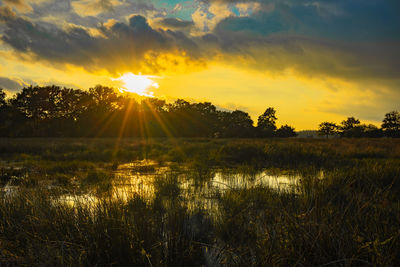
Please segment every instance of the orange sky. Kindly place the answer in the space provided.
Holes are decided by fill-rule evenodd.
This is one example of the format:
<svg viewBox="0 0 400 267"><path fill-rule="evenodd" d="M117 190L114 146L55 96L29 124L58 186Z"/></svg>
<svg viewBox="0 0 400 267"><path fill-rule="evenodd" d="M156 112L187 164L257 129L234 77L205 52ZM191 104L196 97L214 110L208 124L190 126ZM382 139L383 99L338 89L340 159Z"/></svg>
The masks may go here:
<svg viewBox="0 0 400 267"><path fill-rule="evenodd" d="M192 101L209 101L221 108L233 110L238 109L248 112L254 120L269 106L277 110L278 124L290 124L298 130L317 128L319 123L326 120L338 122L350 116L355 116L365 123L373 123L379 126L386 112L400 109L400 86L399 18L393 15L399 6L390 0L387 6L375 0L367 4L357 0L348 1L354 5L343 3L327 3L323 1L231 1L141 1L129 0L89 1L85 0L65 1L56 0L24 1L0 0L0 86L12 95L26 85L33 84L43 85L54 84L84 89L100 84L123 88L123 82L114 80L127 73L149 75L154 84L148 88L147 93L171 101L182 98ZM387 22L381 22L384 15Z"/></svg>

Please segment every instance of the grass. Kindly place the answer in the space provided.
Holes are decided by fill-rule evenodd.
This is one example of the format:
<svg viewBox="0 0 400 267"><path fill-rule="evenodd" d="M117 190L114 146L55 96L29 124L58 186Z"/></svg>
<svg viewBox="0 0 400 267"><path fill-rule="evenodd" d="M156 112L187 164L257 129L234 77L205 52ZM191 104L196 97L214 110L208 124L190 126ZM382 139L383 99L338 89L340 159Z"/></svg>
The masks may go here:
<svg viewBox="0 0 400 267"><path fill-rule="evenodd" d="M11 177L37 181L34 186L21 183L19 192L11 196L0 196L0 265L81 266L137 265L144 266L185 266L189 265L270 266L365 266L399 266L400 235L400 140L388 139L280 140L232 140L182 139L174 140L160 139L148 140L130 139L122 140L116 153L114 139L0 139L1 180L4 185ZM246 177L266 168L274 172L299 173L301 177L298 190L276 190L263 186L227 189L222 192L215 192L205 200L212 204L212 210L185 197L181 185L182 179L192 179L205 186L216 169L229 171L240 172ZM154 197L149 199L132 192L126 200L114 197L106 190L112 190L112 173L121 163L149 159L164 163L169 162L171 172L156 174L157 166L147 167L136 166L135 172L154 175ZM73 204L53 202L58 193L37 185L49 179L62 188L71 187L71 177L78 177L81 187L69 190L78 197L81 189L95 187L103 188L90 206L83 201ZM12 169L10 159L24 167Z"/></svg>

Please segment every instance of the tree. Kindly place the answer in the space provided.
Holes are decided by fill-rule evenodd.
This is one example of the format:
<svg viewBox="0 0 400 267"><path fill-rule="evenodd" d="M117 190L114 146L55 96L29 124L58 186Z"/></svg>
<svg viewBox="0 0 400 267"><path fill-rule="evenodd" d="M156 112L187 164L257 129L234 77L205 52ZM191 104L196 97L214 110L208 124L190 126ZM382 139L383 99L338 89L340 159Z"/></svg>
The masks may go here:
<svg viewBox="0 0 400 267"><path fill-rule="evenodd" d="M6 101L5 99L6 95L2 88L0 88L0 134L1 136L4 135L7 127L6 126L7 117L8 113L6 105Z"/></svg>
<svg viewBox="0 0 400 267"><path fill-rule="evenodd" d="M91 97L91 101L96 107L96 108L106 112L109 111L113 111L120 108L121 100L122 97L118 95L117 94L114 88L104 86L100 85L97 85L93 88L89 88L89 96Z"/></svg>
<svg viewBox="0 0 400 267"><path fill-rule="evenodd" d="M385 136L390 137L400 137L400 112L396 111L392 111L390 112L385 114L385 118L383 120L382 127L383 133L384 131Z"/></svg>
<svg viewBox="0 0 400 267"><path fill-rule="evenodd" d="M253 122L248 113L238 110L231 112L221 111L218 113L220 122L219 126L221 137L250 137L252 133L253 127Z"/></svg>
<svg viewBox="0 0 400 267"><path fill-rule="evenodd" d="M260 137L269 137L273 136L274 132L276 129L276 123L277 117L275 116L276 112L274 108L270 107L266 109L266 110L263 114L258 117L257 129L259 133Z"/></svg>
<svg viewBox="0 0 400 267"><path fill-rule="evenodd" d="M363 133L363 129L360 124L360 120L353 117L348 117L347 119L342 121L341 124L340 128L339 126L340 131L339 134L343 137L361 137L362 133Z"/></svg>
<svg viewBox="0 0 400 267"><path fill-rule="evenodd" d="M1 108L6 105L6 95L2 88L0 88L0 108Z"/></svg>
<svg viewBox="0 0 400 267"><path fill-rule="evenodd" d="M156 98L147 98L144 100L142 100L141 104L142 108L147 110L150 109L150 111L154 113L155 112L160 113L164 111L166 103L165 100L161 100Z"/></svg>
<svg viewBox="0 0 400 267"><path fill-rule="evenodd" d="M347 119L342 121L341 124L341 129L344 130L349 130L353 128L358 125L360 125L360 120L353 117L348 117Z"/></svg>
<svg viewBox="0 0 400 267"><path fill-rule="evenodd" d="M331 122L321 122L323 123L319 124L319 128L317 132L319 136L326 136L327 139L330 136L336 135L337 133L338 127L335 123Z"/></svg>
<svg viewBox="0 0 400 267"><path fill-rule="evenodd" d="M361 125L362 128L363 126L363 137L373 138L382 137L383 135L382 130L380 129L376 126L372 124L368 124L370 125Z"/></svg>
<svg viewBox="0 0 400 267"><path fill-rule="evenodd" d="M286 124L286 125L281 126L278 130L277 128L276 135L277 137L281 137L285 138L290 137L296 137L297 135L294 128Z"/></svg>
<svg viewBox="0 0 400 267"><path fill-rule="evenodd" d="M39 128L41 127L43 121L50 119L56 112L56 100L60 90L60 87L54 86L38 87L40 86L30 86L24 88L11 99L11 103L12 107L18 110L26 119L26 125L30 125L31 130L34 135L41 135Z"/></svg>

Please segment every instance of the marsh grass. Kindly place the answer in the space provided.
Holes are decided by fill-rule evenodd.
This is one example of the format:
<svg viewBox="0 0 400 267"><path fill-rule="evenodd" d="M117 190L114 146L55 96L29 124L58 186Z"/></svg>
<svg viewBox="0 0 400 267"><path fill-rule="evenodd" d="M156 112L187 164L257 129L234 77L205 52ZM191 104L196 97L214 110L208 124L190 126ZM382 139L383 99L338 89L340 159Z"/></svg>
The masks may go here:
<svg viewBox="0 0 400 267"><path fill-rule="evenodd" d="M47 141L41 140L0 139L0 158L12 158L25 165L29 179L18 168L10 172L3 167L0 178L6 182L15 176L38 181L50 179L60 187L59 192L38 186L31 187L21 183L18 191L11 196L0 196L0 265L75 266L191 266L219 266L330 266L399 266L400 244L400 141L390 139L286 140L203 140L181 139L172 141L164 140L121 140L121 153L112 152L116 140L104 139L95 140L65 139ZM248 180L265 167L272 173L300 174L299 188L277 190L266 186L255 186L217 190L207 197L212 206L211 210L196 204L188 208L191 200L183 198L182 175L198 183L199 188L209 180L215 170L239 173ZM143 159L150 155L154 161L169 162L169 171L155 176L153 184L155 192L153 198L145 198L134 192L122 199L112 195L113 172L123 163ZM95 200L77 201L73 205L53 200L66 193L64 188L70 188L70 194L81 200L78 190L93 190L97 191ZM76 188L69 186L73 176L78 176L81 187ZM77 156L76 162L69 160Z"/></svg>

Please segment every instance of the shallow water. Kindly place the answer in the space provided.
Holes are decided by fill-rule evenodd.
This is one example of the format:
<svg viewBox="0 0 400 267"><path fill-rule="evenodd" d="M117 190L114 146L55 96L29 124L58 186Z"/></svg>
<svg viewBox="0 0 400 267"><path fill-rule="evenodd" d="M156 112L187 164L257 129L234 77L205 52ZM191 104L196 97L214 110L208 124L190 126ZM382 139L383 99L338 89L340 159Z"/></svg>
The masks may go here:
<svg viewBox="0 0 400 267"><path fill-rule="evenodd" d="M139 165L144 166L146 163L148 166L156 164L150 161L143 161L120 165L114 172L114 178L108 191L107 194L116 200L127 201L135 195L139 196L150 201L155 195L157 190L157 182L166 183L172 183L177 191L177 197L190 208L202 207L206 209L212 209L216 204L216 198L228 190L234 190L247 189L261 186L271 188L275 190L297 192L300 175L278 174L272 174L272 172L267 170L249 174L241 173L236 170L211 170L206 173L201 175L197 172L187 169L176 171L167 166L153 168L138 168ZM92 192L88 192L84 194L64 194L56 200L69 205L87 203L87 205L95 205L99 200L96 193ZM139 169L147 171L144 172L136 171Z"/></svg>
<svg viewBox="0 0 400 267"><path fill-rule="evenodd" d="M300 175L275 172L268 170L264 170L257 172L244 172L237 169L212 169L204 171L197 171L183 167L176 169L167 164L164 166L158 166L156 162L145 160L119 165L117 169L109 172L115 177L105 187L105 189L99 190L100 185L91 187L85 190L76 190L71 193L61 194L57 194L52 201L56 204L66 204L70 206L80 205L93 206L106 196L125 202L136 195L148 200L154 198L156 191L166 184L172 185L172 192L164 191L160 194L166 194L170 196L174 194L189 208L202 207L209 210L214 208L217 204L217 198L223 194L228 190L236 190L253 188L258 187L267 187L282 192L286 191L297 192L300 179ZM7 197L12 197L18 192L19 187L8 183L2 189L3 195ZM46 186L46 188L52 190L58 188Z"/></svg>

